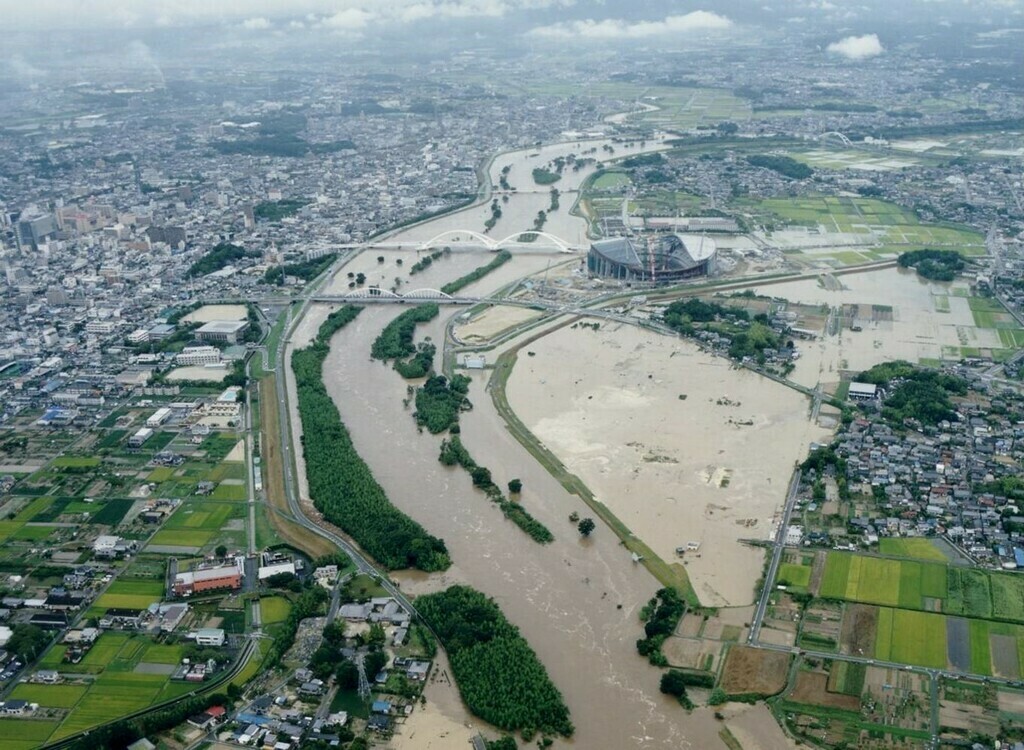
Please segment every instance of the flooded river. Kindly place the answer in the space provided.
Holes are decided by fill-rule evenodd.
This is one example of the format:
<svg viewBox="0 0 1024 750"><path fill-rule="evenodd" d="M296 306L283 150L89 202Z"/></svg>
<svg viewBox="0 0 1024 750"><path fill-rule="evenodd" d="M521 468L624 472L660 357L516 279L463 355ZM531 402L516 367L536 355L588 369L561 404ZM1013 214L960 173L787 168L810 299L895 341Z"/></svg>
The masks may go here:
<svg viewBox="0 0 1024 750"><path fill-rule="evenodd" d="M726 748L718 734L721 726L706 709L689 714L657 690L661 673L636 654L635 641L643 633L637 613L658 587L656 580L632 559L609 530L600 525L592 538L583 541L567 517L573 512L588 516L586 505L563 489L509 434L484 389L489 372L475 372L469 395L475 407L461 419L463 441L478 463L489 467L500 487L514 477L523 481L522 503L557 537L552 544L540 546L510 522L472 485L467 472L438 463L440 437L418 431L405 400L408 384L390 366L370 359L370 345L386 324L406 308L399 305L370 305L334 338L324 368L325 382L358 449L395 505L446 541L454 566L443 575L396 575L403 588L414 594L462 581L494 597L535 649L568 703L577 731L573 740L555 743L589 750ZM493 258L484 252L453 252L413 278L408 273L417 253L369 250L354 259L331 284L336 291L348 288L348 273L365 272L369 283L390 287L400 277L400 290L440 286ZM508 182L521 189L503 207L503 217L491 235L500 238L531 227L533 215L549 203L548 187L533 192L531 170L559 155L582 152L575 143L496 157L492 167L495 183L502 166L512 164ZM487 295L516 279L539 271L567 256L542 252L538 245L460 293L468 296ZM545 229L574 243L585 243L585 222L567 215L576 196L564 194L577 187L590 170L568 171L557 185L563 193L561 210L551 217ZM484 205L407 230L393 239L422 241L450 228L481 230L489 211ZM771 738L772 747L789 747L767 712L745 707L739 711ZM292 346L303 346L329 312L325 306L314 306L292 335ZM448 321L466 308L448 308L433 322L417 330L417 341L429 336L440 344ZM307 494L303 467L299 460L300 492ZM293 429L301 435L293 409ZM294 405L294 383L288 383Z"/></svg>
<svg viewBox="0 0 1024 750"><path fill-rule="evenodd" d="M560 238L570 245L581 247L587 244L585 221L569 213L577 199L579 186L597 169L593 162L575 172L571 166L566 168L559 182L549 186L536 185L533 178L533 169L549 166L554 159L574 154L579 158L595 159L599 162L610 158L668 148L659 137L642 143L638 141L629 146L606 139L553 144L536 149L498 154L490 164L490 174L503 214L488 235L497 241L532 228L538 211L550 209L550 187L556 187L561 193L559 210L549 213L543 230ZM445 231L466 230L485 233L484 223L491 217L490 201L402 231L388 239L394 242L425 242ZM509 194L507 203L502 201L500 186L501 170L510 166L506 179L515 192ZM605 146L614 149L614 154L604 150ZM542 245L547 240L537 239L536 244Z"/></svg>

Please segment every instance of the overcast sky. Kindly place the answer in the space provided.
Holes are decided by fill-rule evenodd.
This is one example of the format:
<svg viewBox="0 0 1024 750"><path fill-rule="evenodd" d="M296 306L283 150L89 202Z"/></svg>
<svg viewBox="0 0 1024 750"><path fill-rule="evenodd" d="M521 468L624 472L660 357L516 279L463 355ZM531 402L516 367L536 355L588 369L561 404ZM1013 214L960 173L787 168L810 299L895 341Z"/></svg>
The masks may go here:
<svg viewBox="0 0 1024 750"><path fill-rule="evenodd" d="M593 36L642 36L724 26L710 16L741 23L747 14L857 21L869 21L874 14L900 14L937 22L945 17L994 22L1024 21L1024 0L703 0L449 0L36 0L0 0L0 18L7 29L76 28L123 28L136 29L220 24L254 32L298 32L311 28L332 29L345 33L372 33L374 29L407 25L430 19L503 19L527 22L535 18L539 28L555 26L553 33L578 31ZM652 25L623 31L644 22Z"/></svg>

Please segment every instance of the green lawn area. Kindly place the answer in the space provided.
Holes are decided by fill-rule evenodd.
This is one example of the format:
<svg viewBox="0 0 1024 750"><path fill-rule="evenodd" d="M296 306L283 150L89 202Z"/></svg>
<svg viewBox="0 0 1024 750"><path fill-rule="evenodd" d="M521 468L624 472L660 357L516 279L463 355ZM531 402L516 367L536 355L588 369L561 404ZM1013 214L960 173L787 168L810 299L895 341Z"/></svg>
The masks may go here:
<svg viewBox="0 0 1024 750"><path fill-rule="evenodd" d="M63 468L92 468L100 465L101 459L97 457L73 456L59 456L52 461L52 466Z"/></svg>
<svg viewBox="0 0 1024 750"><path fill-rule="evenodd" d="M290 602L286 598L278 596L267 597L261 598L260 602L261 620L266 625L286 621L291 608Z"/></svg>
<svg viewBox="0 0 1024 750"><path fill-rule="evenodd" d="M184 647L174 644L150 644L142 654L140 661L146 663L169 664L176 665L180 663L184 653Z"/></svg>
<svg viewBox="0 0 1024 750"><path fill-rule="evenodd" d="M938 614L897 609L880 608L876 642L875 657L879 659L929 667L942 668L947 667L947 642L945 617Z"/></svg>
<svg viewBox="0 0 1024 750"><path fill-rule="evenodd" d="M806 589L809 584L812 570L810 566L788 563L784 563L779 566L777 581L781 583L784 582L793 587Z"/></svg>
<svg viewBox="0 0 1024 750"><path fill-rule="evenodd" d="M5 521L0 521L0 542L5 541L13 536L23 526L23 522L3 520Z"/></svg>
<svg viewBox="0 0 1024 750"><path fill-rule="evenodd" d="M991 618L993 609L990 576L986 571L975 569L950 567L948 571L948 599L944 605L944 611L953 614L957 614L984 619Z"/></svg>
<svg viewBox="0 0 1024 750"><path fill-rule="evenodd" d="M930 539L924 538L897 538L883 537L879 542L881 554L896 557L903 557L924 560L943 562L947 561L946 557Z"/></svg>
<svg viewBox="0 0 1024 750"><path fill-rule="evenodd" d="M102 683L98 680L64 721L54 735L54 739L69 736L148 706L157 698L163 684L167 680L166 676L157 675L159 681L155 683L132 682L123 684L112 682Z"/></svg>
<svg viewBox="0 0 1024 750"><path fill-rule="evenodd" d="M14 521L27 522L32 521L36 516L42 513L50 507L54 502L54 498L45 496L36 498L23 508L15 517Z"/></svg>
<svg viewBox="0 0 1024 750"><path fill-rule="evenodd" d="M162 531L171 530L200 530L210 532L214 532L222 530L228 520L234 517L241 517L244 513L244 507L227 502L201 498L186 501L166 523Z"/></svg>
<svg viewBox="0 0 1024 750"><path fill-rule="evenodd" d="M603 173L594 180L591 185L591 189L595 191L618 190L624 188L629 185L631 181L627 173L621 172L616 172L608 171Z"/></svg>
<svg viewBox="0 0 1024 750"><path fill-rule="evenodd" d="M269 647L264 645L264 642L260 642L256 651L251 655L249 660L241 671L232 678L229 684L234 685L240 688L257 675L261 669L266 649Z"/></svg>
<svg viewBox="0 0 1024 750"><path fill-rule="evenodd" d="M891 203L874 198L823 196L822 197L776 198L761 200L738 200L737 205L767 218L786 225L821 227L827 232L864 234L867 242L873 236L877 245L899 251L925 247L948 247L966 255L982 255L986 253L983 235L964 227L929 224L922 224L913 212Z"/></svg>
<svg viewBox="0 0 1024 750"><path fill-rule="evenodd" d="M820 596L824 598L841 599L846 599L846 589L853 557L852 555L828 553L820 591Z"/></svg>
<svg viewBox="0 0 1024 750"><path fill-rule="evenodd" d="M161 581L115 581L99 599L95 602L95 606L101 608L122 608L143 609L163 598L164 592L164 587Z"/></svg>
<svg viewBox="0 0 1024 750"><path fill-rule="evenodd" d="M226 501L244 501L248 499L247 487L243 484L230 484L220 483L210 495L211 499Z"/></svg>
<svg viewBox="0 0 1024 750"><path fill-rule="evenodd" d="M162 466L154 469L147 477L147 482L156 483L162 483L169 480L174 474L175 468Z"/></svg>
<svg viewBox="0 0 1024 750"><path fill-rule="evenodd" d="M11 692L10 697L36 703L43 707L68 709L76 705L89 688L84 685L68 685L20 684Z"/></svg>
<svg viewBox="0 0 1024 750"><path fill-rule="evenodd" d="M30 541L39 541L47 538L56 531L58 527L50 526L35 526L25 525L13 535L14 539Z"/></svg>
<svg viewBox="0 0 1024 750"><path fill-rule="evenodd" d="M192 547L203 547L213 535L213 531L197 530L171 529L164 528L155 534L149 545L158 545Z"/></svg>
<svg viewBox="0 0 1024 750"><path fill-rule="evenodd" d="M26 719L0 718L0 734L3 738L3 747L7 750L29 750L45 743L57 727L58 722Z"/></svg>

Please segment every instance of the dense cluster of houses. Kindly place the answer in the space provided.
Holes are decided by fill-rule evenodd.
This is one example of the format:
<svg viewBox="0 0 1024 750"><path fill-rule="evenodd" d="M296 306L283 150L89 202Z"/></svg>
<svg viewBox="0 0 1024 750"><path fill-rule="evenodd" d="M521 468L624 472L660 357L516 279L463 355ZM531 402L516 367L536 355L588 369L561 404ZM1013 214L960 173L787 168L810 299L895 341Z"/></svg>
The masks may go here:
<svg viewBox="0 0 1024 750"><path fill-rule="evenodd" d="M882 536L943 536L975 560L1007 568L1024 567L1024 514L1014 500L995 490L1000 480L1016 477L1019 460L1024 457L1024 425L1005 416L1008 396L994 397L986 405L976 392L957 406L959 419L899 434L876 413L858 417L842 430L834 442L836 453L846 460L846 477L851 494L861 493L876 498L875 511L849 519L849 530L871 542Z"/></svg>

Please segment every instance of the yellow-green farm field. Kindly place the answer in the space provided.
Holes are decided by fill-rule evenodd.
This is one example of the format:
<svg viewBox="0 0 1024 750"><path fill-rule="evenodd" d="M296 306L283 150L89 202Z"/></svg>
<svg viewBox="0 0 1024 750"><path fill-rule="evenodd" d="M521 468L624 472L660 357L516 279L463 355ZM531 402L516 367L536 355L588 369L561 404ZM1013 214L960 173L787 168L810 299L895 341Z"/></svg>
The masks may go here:
<svg viewBox="0 0 1024 750"><path fill-rule="evenodd" d="M947 566L936 563L887 559L833 551L828 553L822 582L819 593L820 597L915 609L934 609L936 601L947 597Z"/></svg>
<svg viewBox="0 0 1024 750"><path fill-rule="evenodd" d="M947 667L947 635L946 618L938 614L880 607L876 636L875 657L880 660L897 662L929 667L942 668Z"/></svg>
<svg viewBox="0 0 1024 750"><path fill-rule="evenodd" d="M96 607L106 609L114 608L137 609L144 609L156 602L160 601L164 594L164 585L158 581L115 581L95 603Z"/></svg>
<svg viewBox="0 0 1024 750"><path fill-rule="evenodd" d="M7 750L29 750L40 746L46 742L56 729L59 722L27 719L17 719L2 717L0 721L0 734L3 738L3 747Z"/></svg>
<svg viewBox="0 0 1024 750"><path fill-rule="evenodd" d="M946 562L948 558L942 553L932 540L925 538L897 538L885 537L880 540L879 545L881 554L894 557L901 557L940 562Z"/></svg>
<svg viewBox="0 0 1024 750"><path fill-rule="evenodd" d="M38 703L41 707L69 709L76 705L89 688L85 685L51 685L26 683L16 686L10 695L11 698L25 700L31 703Z"/></svg>

